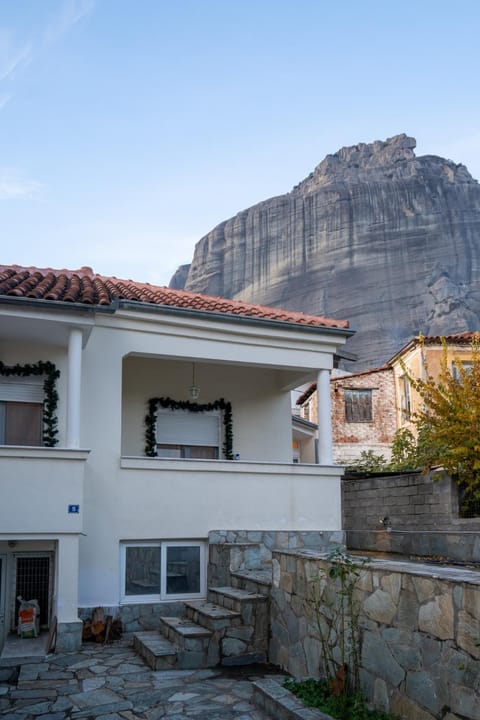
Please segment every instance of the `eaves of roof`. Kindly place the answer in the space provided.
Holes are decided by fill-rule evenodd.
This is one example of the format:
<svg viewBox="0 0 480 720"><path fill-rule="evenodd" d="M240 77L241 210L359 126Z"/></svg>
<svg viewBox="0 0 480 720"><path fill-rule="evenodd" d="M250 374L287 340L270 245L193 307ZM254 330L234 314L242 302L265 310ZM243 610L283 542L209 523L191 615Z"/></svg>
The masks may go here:
<svg viewBox="0 0 480 720"><path fill-rule="evenodd" d="M120 308L145 312L177 313L231 322L237 321L285 328L329 332L347 337L353 334L345 321L232 300L126 280L97 275L87 267L76 271L0 265L0 302L76 311L115 312Z"/></svg>

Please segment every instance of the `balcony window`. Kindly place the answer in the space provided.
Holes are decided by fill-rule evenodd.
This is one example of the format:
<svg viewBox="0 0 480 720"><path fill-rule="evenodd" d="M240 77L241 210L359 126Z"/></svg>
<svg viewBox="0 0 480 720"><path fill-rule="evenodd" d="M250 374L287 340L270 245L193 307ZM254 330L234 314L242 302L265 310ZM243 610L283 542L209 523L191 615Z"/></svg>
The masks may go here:
<svg viewBox="0 0 480 720"><path fill-rule="evenodd" d="M43 405L44 395L42 379L33 378L0 378L0 445L38 446L42 445L43 415Z"/></svg>
<svg viewBox="0 0 480 720"><path fill-rule="evenodd" d="M216 411L206 412L192 412L180 409L173 410L167 409L160 409L157 415L156 426L156 442L157 456L165 458L218 459L221 440L220 425L220 414Z"/></svg>
<svg viewBox="0 0 480 720"><path fill-rule="evenodd" d="M150 542L126 542L121 544L122 586L122 602L150 602L180 598L197 598L205 595L206 581L205 543L192 541L154 541Z"/></svg>

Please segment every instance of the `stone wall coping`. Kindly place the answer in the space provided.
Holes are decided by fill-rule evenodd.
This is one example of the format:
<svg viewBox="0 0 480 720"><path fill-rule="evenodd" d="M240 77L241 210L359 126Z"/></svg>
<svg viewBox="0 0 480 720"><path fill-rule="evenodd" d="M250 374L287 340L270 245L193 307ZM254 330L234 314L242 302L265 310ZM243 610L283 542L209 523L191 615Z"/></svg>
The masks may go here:
<svg viewBox="0 0 480 720"><path fill-rule="evenodd" d="M254 694L254 699L257 705L266 710L268 714L277 720L334 720L331 716L324 713L318 709L304 706L302 702L294 695L275 680L267 678L263 678L253 682Z"/></svg>
<svg viewBox="0 0 480 720"><path fill-rule="evenodd" d="M476 570L446 566L403 560L387 560L355 553L354 555L348 554L351 559L358 560L359 564L365 563L365 568L372 570L385 570L391 572L407 573L413 575L425 576L431 579L441 579L457 583L461 582L480 586L480 568ZM273 553L295 556L306 559L330 561L330 554L309 549L284 549L280 548L273 550Z"/></svg>

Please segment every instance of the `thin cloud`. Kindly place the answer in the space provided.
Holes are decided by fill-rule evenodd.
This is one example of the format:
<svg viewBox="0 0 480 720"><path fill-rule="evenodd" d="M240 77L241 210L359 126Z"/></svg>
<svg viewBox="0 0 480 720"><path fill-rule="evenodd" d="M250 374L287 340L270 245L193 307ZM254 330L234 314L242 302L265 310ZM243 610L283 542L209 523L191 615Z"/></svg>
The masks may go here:
<svg viewBox="0 0 480 720"><path fill-rule="evenodd" d="M32 54L32 47L28 44L21 47L15 47L12 40L11 33L5 29L0 28L0 81L6 80L18 69L25 66L30 62Z"/></svg>
<svg viewBox="0 0 480 720"><path fill-rule="evenodd" d="M51 22L44 32L44 42L48 45L54 42L67 32L84 17L90 14L94 7L94 0L64 0L56 17Z"/></svg>
<svg viewBox="0 0 480 720"><path fill-rule="evenodd" d="M39 182L33 180L23 179L11 173L0 172L0 201L4 200L15 200L17 199L31 197L37 194L43 187Z"/></svg>
<svg viewBox="0 0 480 720"><path fill-rule="evenodd" d="M11 95L9 94L0 94L0 109L1 109L10 101L11 97Z"/></svg>

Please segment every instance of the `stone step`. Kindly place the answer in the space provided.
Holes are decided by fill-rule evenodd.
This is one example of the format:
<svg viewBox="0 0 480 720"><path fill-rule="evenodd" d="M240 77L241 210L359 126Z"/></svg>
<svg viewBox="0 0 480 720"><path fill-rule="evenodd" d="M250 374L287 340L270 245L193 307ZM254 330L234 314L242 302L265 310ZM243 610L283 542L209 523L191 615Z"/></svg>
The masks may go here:
<svg viewBox="0 0 480 720"><path fill-rule="evenodd" d="M210 587L208 590L208 600L225 608L243 614L243 611L247 605L266 603L268 600L268 596L264 594L245 590L231 586L224 586L220 587Z"/></svg>
<svg viewBox="0 0 480 720"><path fill-rule="evenodd" d="M177 652L174 645L157 631L143 631L133 633L133 644L135 649L139 654L147 663L152 670L168 670L177 667Z"/></svg>
<svg viewBox="0 0 480 720"><path fill-rule="evenodd" d="M216 665L218 661L218 654L212 654L213 648L210 643L212 635L212 631L195 623L188 619L175 617L166 617L164 616L160 618L160 631L169 641L173 643L177 651L177 667L184 669L193 669L210 667Z"/></svg>
<svg viewBox="0 0 480 720"><path fill-rule="evenodd" d="M188 619L183 618L162 616L160 619L161 626L160 627L162 633L170 640L178 646L183 646L183 643L189 640L197 641L210 638L212 634L210 630L195 623Z"/></svg>
<svg viewBox="0 0 480 720"><path fill-rule="evenodd" d="M268 595L272 584L272 569L266 570L246 570L230 571L231 583L233 587L256 593Z"/></svg>
<svg viewBox="0 0 480 720"><path fill-rule="evenodd" d="M233 626L240 625L240 614L214 603L207 601L185 601L186 613L187 619L214 632Z"/></svg>

